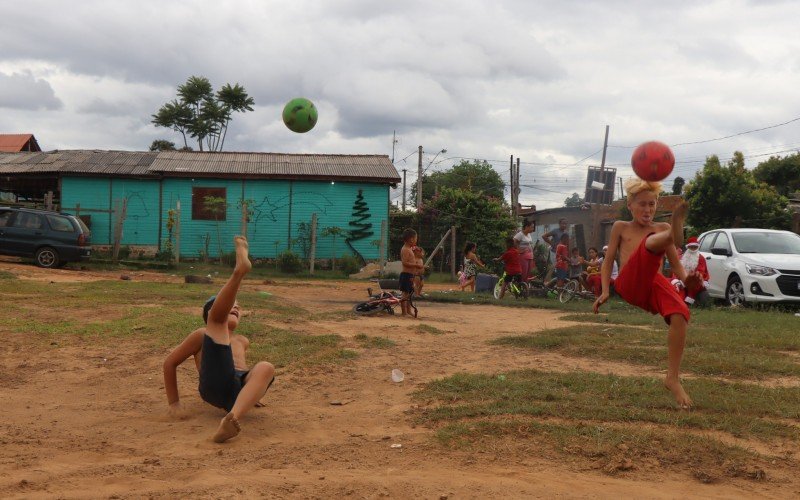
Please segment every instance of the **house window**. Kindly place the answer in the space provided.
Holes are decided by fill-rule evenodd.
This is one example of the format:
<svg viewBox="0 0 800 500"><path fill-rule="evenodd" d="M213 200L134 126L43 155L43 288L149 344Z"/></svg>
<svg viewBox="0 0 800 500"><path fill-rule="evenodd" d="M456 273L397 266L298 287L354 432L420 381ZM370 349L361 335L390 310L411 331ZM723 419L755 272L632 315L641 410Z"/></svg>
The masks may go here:
<svg viewBox="0 0 800 500"><path fill-rule="evenodd" d="M192 220L214 220L225 221L227 208L226 188L218 188L192 187ZM222 200L217 204L212 204L207 201L210 199L215 199Z"/></svg>

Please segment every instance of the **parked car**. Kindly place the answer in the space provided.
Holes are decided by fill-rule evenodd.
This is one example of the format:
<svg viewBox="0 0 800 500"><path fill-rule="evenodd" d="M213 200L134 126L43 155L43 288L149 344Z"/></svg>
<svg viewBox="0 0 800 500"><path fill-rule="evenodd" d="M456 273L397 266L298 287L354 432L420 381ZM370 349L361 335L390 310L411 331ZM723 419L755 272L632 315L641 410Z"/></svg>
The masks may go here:
<svg viewBox="0 0 800 500"><path fill-rule="evenodd" d="M61 267L68 262L88 259L91 254L89 229L80 219L70 214L50 211L21 208L0 207L0 255L7 255L34 258L37 265L47 268Z"/></svg>
<svg viewBox="0 0 800 500"><path fill-rule="evenodd" d="M800 302L800 235L787 231L764 229L746 229L723 229L713 230L702 234L699 239L701 253L706 259L710 276L708 291L712 297L724 299L731 305L741 305L747 302L770 302L791 301Z"/></svg>

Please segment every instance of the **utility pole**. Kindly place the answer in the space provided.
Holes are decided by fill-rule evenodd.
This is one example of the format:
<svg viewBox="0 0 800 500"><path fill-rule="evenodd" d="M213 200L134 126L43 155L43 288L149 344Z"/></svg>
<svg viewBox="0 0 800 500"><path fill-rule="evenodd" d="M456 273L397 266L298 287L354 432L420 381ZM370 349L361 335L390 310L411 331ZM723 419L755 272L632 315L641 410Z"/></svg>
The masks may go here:
<svg viewBox="0 0 800 500"><path fill-rule="evenodd" d="M519 216L519 194L521 193L520 184L520 161L519 157L516 158L515 181L515 215Z"/></svg>
<svg viewBox="0 0 800 500"><path fill-rule="evenodd" d="M417 191L417 211L421 210L422 202L422 161L423 147L420 145L418 148L418 168Z"/></svg>
<svg viewBox="0 0 800 500"><path fill-rule="evenodd" d="M515 194L515 190L514 183L515 179L514 172L514 158L513 153L510 157L510 177L509 186L510 198L511 212L512 216L515 215L515 208L514 210L515 204L514 200Z"/></svg>
<svg viewBox="0 0 800 500"><path fill-rule="evenodd" d="M392 156L391 161L394 165L395 155L395 146L397 142L396 137L396 131L393 130L392 152Z"/></svg>
<svg viewBox="0 0 800 500"><path fill-rule="evenodd" d="M402 171L403 173L403 177L402 198L402 210L405 211L406 209L406 175L407 169L404 168Z"/></svg>
<svg viewBox="0 0 800 500"><path fill-rule="evenodd" d="M607 147L608 143L609 127L610 126L606 125L604 143L602 155L600 171L601 173L601 177L600 181L604 183L604 169L606 158Z"/></svg>

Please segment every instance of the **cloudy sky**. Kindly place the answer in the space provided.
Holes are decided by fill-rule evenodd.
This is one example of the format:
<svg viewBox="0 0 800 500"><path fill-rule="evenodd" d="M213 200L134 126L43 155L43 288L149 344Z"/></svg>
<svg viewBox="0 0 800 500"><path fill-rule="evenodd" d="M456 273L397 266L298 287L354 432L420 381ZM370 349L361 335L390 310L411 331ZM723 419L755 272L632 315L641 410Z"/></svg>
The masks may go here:
<svg viewBox="0 0 800 500"><path fill-rule="evenodd" d="M507 181L509 155L521 158L522 202L545 208L562 205L565 198L585 185L586 166L600 164L605 125L611 126L606 164L629 176L630 147L653 138L672 144L678 161L674 174L690 179L710 153L727 160L736 149L744 152L750 169L772 154L792 154L800 145L800 115L800 1L745 1L489 0L393 1L344 0L226 1L0 1L0 133L34 132L43 149L101 149L146 150L154 139L181 140L177 134L150 124L151 114L175 96L175 88L193 74L208 77L216 88L226 83L240 83L256 101L255 111L233 119L225 150L312 153L394 154L397 169L409 168L408 182L415 180L417 145L424 146L424 163L430 170L445 169L463 158L488 159ZM320 117L316 128L305 135L288 132L279 117L284 103L300 95L316 103Z"/></svg>

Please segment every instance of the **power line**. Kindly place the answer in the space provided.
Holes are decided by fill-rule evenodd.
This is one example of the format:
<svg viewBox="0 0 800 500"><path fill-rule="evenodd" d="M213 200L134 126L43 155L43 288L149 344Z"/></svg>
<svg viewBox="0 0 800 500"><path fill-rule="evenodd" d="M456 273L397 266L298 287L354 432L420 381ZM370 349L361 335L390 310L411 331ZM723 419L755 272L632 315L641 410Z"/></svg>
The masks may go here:
<svg viewBox="0 0 800 500"><path fill-rule="evenodd" d="M776 128L790 124L794 122L800 121L800 117L797 117L782 123L736 133L727 136L711 139L672 144L671 147L675 147L689 145L701 144L723 140L748 134ZM608 145L608 147L627 149L633 149L639 146Z"/></svg>

